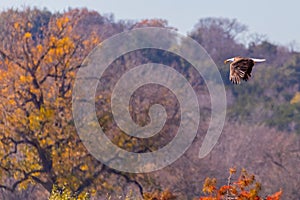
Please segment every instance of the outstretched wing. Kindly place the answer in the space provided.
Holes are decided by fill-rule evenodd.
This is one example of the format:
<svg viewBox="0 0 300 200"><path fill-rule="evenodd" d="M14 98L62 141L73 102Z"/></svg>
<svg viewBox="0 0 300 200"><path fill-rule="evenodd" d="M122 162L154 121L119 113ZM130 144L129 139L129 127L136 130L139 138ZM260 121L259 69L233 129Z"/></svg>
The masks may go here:
<svg viewBox="0 0 300 200"><path fill-rule="evenodd" d="M246 58L242 58L235 61L230 64L230 81L235 84L240 84L241 80L241 79L247 81L251 76L252 69L254 65L254 61L251 59Z"/></svg>
<svg viewBox="0 0 300 200"><path fill-rule="evenodd" d="M253 58L249 58L252 60L256 63L265 62L267 60L265 59L261 59Z"/></svg>

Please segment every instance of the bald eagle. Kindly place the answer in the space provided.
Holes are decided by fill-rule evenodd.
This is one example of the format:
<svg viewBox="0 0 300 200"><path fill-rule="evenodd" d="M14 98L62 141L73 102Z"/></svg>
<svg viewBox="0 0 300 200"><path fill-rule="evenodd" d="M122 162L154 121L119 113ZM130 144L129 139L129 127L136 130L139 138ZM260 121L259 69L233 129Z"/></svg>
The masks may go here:
<svg viewBox="0 0 300 200"><path fill-rule="evenodd" d="M230 67L230 74L229 78L232 83L235 84L239 84L241 83L241 79L245 81L247 81L251 76L252 69L255 63L263 62L267 60L265 59L247 58L242 57L238 56L239 57L235 57L227 59L224 62L224 64L228 64L226 63L231 62Z"/></svg>

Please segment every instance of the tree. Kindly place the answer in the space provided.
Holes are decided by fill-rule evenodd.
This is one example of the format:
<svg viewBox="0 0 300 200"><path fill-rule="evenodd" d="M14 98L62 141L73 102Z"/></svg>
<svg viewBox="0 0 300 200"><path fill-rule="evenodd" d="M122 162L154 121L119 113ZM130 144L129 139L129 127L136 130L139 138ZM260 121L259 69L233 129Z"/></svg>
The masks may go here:
<svg viewBox="0 0 300 200"><path fill-rule="evenodd" d="M37 23L38 19L28 14L32 11L28 9L23 12L9 10L7 15L3 14L6 25L6 30L12 34L1 34L1 42L0 53L2 57L1 64L7 71L0 71L0 97L1 101L0 108L1 119L0 124L0 188L12 191L25 188L30 184L40 184L50 192L53 184L66 184L72 191L76 191L78 195L89 186L98 175L103 172L104 167L89 155L77 136L72 120L71 105L72 87L76 71L80 67L83 60L93 47L99 43L99 38L91 32L88 38L78 35L74 30L81 14L78 10L66 12L62 15L52 15L50 19L42 23ZM105 182L97 183L96 187L101 188ZM13 184L9 184L7 180L11 180Z"/></svg>
<svg viewBox="0 0 300 200"><path fill-rule="evenodd" d="M195 26L193 31L189 35L203 46L210 55L215 61L218 65L219 64L223 63L224 59L228 57L232 57L236 55L242 55L245 53L245 49L243 45L239 44L237 40L238 36L247 30L246 26L240 23L236 19L218 18L204 18L199 20L199 22Z"/></svg>
<svg viewBox="0 0 300 200"><path fill-rule="evenodd" d="M143 188L133 175L120 172L107 167L95 159L88 153L78 137L73 121L71 108L72 88L77 70L81 67L82 62L87 55L100 41L99 35L107 38L107 34L98 33L99 29L97 20L93 20L96 25L90 24L88 32L84 31L84 24L89 17L95 17L104 23L107 31L115 32L106 27L111 27L109 22L95 13L77 9L60 14L52 14L48 20L48 12L38 12L34 15L30 14L32 10L28 9L21 12L10 10L3 14L3 21L7 27L6 31L13 33L8 35L2 34L1 39L4 45L0 48L1 66L6 70L0 71L1 95L0 114L1 118L0 125L0 173L1 177L0 188L14 192L17 189L25 189L31 184L40 184L50 193L54 186L60 188L66 187L67 191L72 191L72 196L79 197L85 194L86 189L90 191L92 195L99 191L100 195L108 191L122 192L124 184L133 184L138 187L139 193L143 195ZM132 149L135 142L131 137L123 137L113 133L113 142L126 149ZM111 125L107 120L110 114L106 113L106 108L101 107L99 122L105 128ZM140 60L143 56L139 54L132 54L134 60ZM99 97L97 103L110 98ZM146 152L148 147L142 146L141 151ZM116 70L120 71L119 64L115 64ZM153 146L153 140L147 146ZM112 78L116 79L115 74Z"/></svg>
<svg viewBox="0 0 300 200"><path fill-rule="evenodd" d="M281 190L272 195L263 198L259 196L259 192L261 189L261 184L255 180L255 176L247 173L247 172L244 168L241 172L241 174L237 181L233 182L231 178L236 172L236 168L232 168L228 171L230 172L227 185L224 185L217 189L217 180L214 178L206 178L203 187L203 192L209 196L204 197L200 197L200 200L223 200L221 199L228 200L264 200L262 199L271 200L279 200L282 194Z"/></svg>
<svg viewBox="0 0 300 200"><path fill-rule="evenodd" d="M114 22L113 17L108 17L83 9L70 10L66 12L53 14L45 10L27 9L23 11L9 10L0 14L0 70L0 190L15 191L19 189L40 190L41 186L55 195L70 195L74 198L83 198L88 189L92 196L97 190L99 195L106 196L106 194L117 193L127 197L128 185L134 187L134 192L145 194L143 198L173 198L171 193L163 188L169 188L180 197L190 199L201 194L197 184L204 174L220 177L224 174L222 170L233 163L254 170L257 175L271 191L281 186L289 198L298 197L297 169L299 149L299 137L258 126L257 121L261 122L267 112L269 120L273 114L280 116L284 110L291 120L291 127L297 128L294 123L299 115L296 95L298 90L299 56L294 52L295 58L285 57L283 61L289 59L279 72L270 67L257 68L259 73L255 73L251 82L241 86L228 86L227 90L233 93L232 113L236 116L247 115L247 121L238 119L233 123L229 122L218 144L207 158L201 160L197 157L201 138L207 130L210 110L209 94L204 87L204 82L192 69L187 62L170 53L149 49L129 53L118 58L104 74L103 81L108 87L97 88L96 99L97 115L100 123L113 143L126 150L141 153L154 151L168 143L176 132L180 119L178 102L172 93L165 88L151 85L141 87L132 95L130 111L133 121L142 126L149 123L148 109L153 103L160 103L165 107L168 114L166 125L160 134L147 140L142 140L126 135L116 128L111 113L105 103L109 104L112 90L120 75L131 67L150 62L162 63L171 66L178 71L188 77L200 100L205 105L198 138L186 154L176 162L163 170L149 174L132 174L115 171L103 165L92 157L80 142L73 123L71 109L71 96L75 75L86 55L103 39L123 30L148 26L166 27L168 22L161 20L144 20L138 23ZM243 28L238 28L234 32L235 26L224 19L211 19L202 23L190 34L208 50L216 61L221 63L225 57L250 51L236 41ZM252 49L262 54L276 52L277 56L289 53L272 44L267 42L253 45ZM270 107L285 103L282 107L269 113ZM25 192L16 198L26 196ZM227 71L224 75L227 81ZM284 121L282 126L287 127Z"/></svg>

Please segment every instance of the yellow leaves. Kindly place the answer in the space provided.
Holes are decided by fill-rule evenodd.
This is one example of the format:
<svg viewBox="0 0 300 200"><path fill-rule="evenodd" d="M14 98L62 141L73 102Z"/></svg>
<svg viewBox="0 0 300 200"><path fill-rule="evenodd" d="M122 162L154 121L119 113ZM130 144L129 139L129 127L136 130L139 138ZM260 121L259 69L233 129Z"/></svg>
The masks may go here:
<svg viewBox="0 0 300 200"><path fill-rule="evenodd" d="M65 37L63 38L59 40L58 39L57 46L58 47L71 46L72 43L69 37Z"/></svg>
<svg viewBox="0 0 300 200"><path fill-rule="evenodd" d="M44 48L43 47L41 44L37 44L39 45L33 46L30 48L31 54L31 55L35 55L32 57L32 61L34 62L35 65L37 62L37 61L40 57L41 56L42 56Z"/></svg>
<svg viewBox="0 0 300 200"><path fill-rule="evenodd" d="M30 87L30 92L38 96L40 96L40 89L36 88L33 86Z"/></svg>
<svg viewBox="0 0 300 200"><path fill-rule="evenodd" d="M52 137L51 139L48 135L47 137L40 140L40 145L43 147L50 146L54 144L55 142Z"/></svg>
<svg viewBox="0 0 300 200"><path fill-rule="evenodd" d="M57 38L53 36L50 36L49 40L49 44L50 46L54 46L57 40Z"/></svg>
<svg viewBox="0 0 300 200"><path fill-rule="evenodd" d="M63 17L58 19L57 18L56 24L59 30L61 30L66 26L69 21L69 18L67 17Z"/></svg>
<svg viewBox="0 0 300 200"><path fill-rule="evenodd" d="M57 106L57 107L64 104L65 100L64 98L58 97L57 97L55 101L55 106Z"/></svg>
<svg viewBox="0 0 300 200"><path fill-rule="evenodd" d="M26 77L22 75L20 77L20 81L22 82L26 82Z"/></svg>
<svg viewBox="0 0 300 200"><path fill-rule="evenodd" d="M293 104L300 103L300 92L296 92L296 93L292 99L291 98L290 104Z"/></svg>
<svg viewBox="0 0 300 200"><path fill-rule="evenodd" d="M19 79L21 84L30 83L32 82L32 77L30 76L21 75Z"/></svg>
<svg viewBox="0 0 300 200"><path fill-rule="evenodd" d="M64 200L86 200L90 199L90 197L89 193L85 192L80 193L78 196L73 195L70 189L65 186L63 186L53 185L53 186L49 200L59 200L57 199Z"/></svg>
<svg viewBox="0 0 300 200"><path fill-rule="evenodd" d="M86 200L90 199L90 194L88 193L81 193L78 197L77 199L80 200Z"/></svg>
<svg viewBox="0 0 300 200"><path fill-rule="evenodd" d="M14 99L10 99L9 98L8 103L13 106L17 104L16 103Z"/></svg>
<svg viewBox="0 0 300 200"><path fill-rule="evenodd" d="M69 38L71 37L66 36L62 38L57 38L53 36L51 36L49 40L49 43L52 48L51 49L48 56L49 61L47 62L52 62L53 60L53 58L60 58L65 55L68 54L74 50L75 46L73 39Z"/></svg>
<svg viewBox="0 0 300 200"><path fill-rule="evenodd" d="M18 179L20 178L21 174L19 171L15 171L13 174L13 178L17 180Z"/></svg>
<svg viewBox="0 0 300 200"><path fill-rule="evenodd" d="M46 146L46 139L42 139L40 142L41 146Z"/></svg>
<svg viewBox="0 0 300 200"><path fill-rule="evenodd" d="M29 181L27 179L26 181L22 181L19 185L18 190L23 190L27 189L28 185L29 185Z"/></svg>
<svg viewBox="0 0 300 200"><path fill-rule="evenodd" d="M206 178L204 183L202 191L205 193L212 194L216 189L216 179L214 178L208 178L210 177Z"/></svg>
<svg viewBox="0 0 300 200"><path fill-rule="evenodd" d="M67 54L71 52L74 47L74 43L69 37L65 37L57 41L56 55L57 54L59 56L63 55L65 53Z"/></svg>
<svg viewBox="0 0 300 200"><path fill-rule="evenodd" d="M39 172L35 172L30 175L37 177L40 176L41 173ZM32 182L34 182L33 180Z"/></svg>
<svg viewBox="0 0 300 200"><path fill-rule="evenodd" d="M47 112L46 111L45 107L41 107L40 110L41 115L43 115Z"/></svg>
<svg viewBox="0 0 300 200"><path fill-rule="evenodd" d="M55 36L50 36L49 41L49 46L52 47L49 52L49 54L46 58L48 63L54 62L53 61L53 60L58 58L59 59L63 56L69 54L75 47L74 41L69 37L67 36L61 38L53 37Z"/></svg>
<svg viewBox="0 0 300 200"><path fill-rule="evenodd" d="M230 175L232 175L236 173L236 168L231 168L229 169Z"/></svg>
<svg viewBox="0 0 300 200"><path fill-rule="evenodd" d="M53 185L53 187L49 200L55 200L60 199L64 200L71 199L71 192L70 190L65 188L66 187L60 187L56 185Z"/></svg>
<svg viewBox="0 0 300 200"><path fill-rule="evenodd" d="M94 188L90 190L91 196L95 196L97 192L97 190L95 190Z"/></svg>
<svg viewBox="0 0 300 200"><path fill-rule="evenodd" d="M53 110L49 108L49 109L44 108L46 107L41 107L40 110L40 112L43 117L44 118L48 119L52 117L53 117L54 113L54 111Z"/></svg>
<svg viewBox="0 0 300 200"><path fill-rule="evenodd" d="M35 35L29 31L35 25L26 18L12 21L10 28L13 33L9 37L5 38L8 46L4 45L1 50L8 56L0 61L2 65L9 70L0 72L0 90L2 103L0 106L0 119L2 116L2 105L5 105L5 110L8 114L5 117L6 122L4 131L0 126L0 136L5 135L10 137L16 141L21 141L20 134L25 137L36 142L42 150L45 150L46 156L52 159L50 163L54 173L62 177L61 179L70 184L74 188L75 182L78 186L81 180L77 177L73 175L74 179L68 179L74 166L79 166L82 171L80 173L87 177L94 168L93 161L86 158L87 153L83 146L78 142L74 124L70 123L72 119L72 114L70 104L72 97L71 89L67 90L62 96L60 92L69 85L73 83L76 71L69 71L68 68L80 65L84 57L88 54L91 49L85 47L82 40L72 32L72 25L77 21L72 21L67 17L63 17L57 18L57 15L53 15L48 24L44 24L39 34ZM36 152L26 143L22 144L18 144L18 157L10 155L5 159L0 162L2 166L8 166L14 169L20 169L22 173L16 173L12 172L9 176L21 180L24 172L41 169L40 163L41 155ZM0 140L0 158L3 158L4 154L14 148L14 143L10 141L7 145L3 144L4 140ZM98 39L95 34L93 38L89 38L85 41L90 44L96 43ZM37 173L31 174L43 178L48 175L45 173ZM59 120L60 126L55 128L55 120ZM25 188L26 184L20 186ZM79 165L82 163L87 163L84 165Z"/></svg>
<svg viewBox="0 0 300 200"><path fill-rule="evenodd" d="M31 33L27 32L24 34L24 39L28 39L32 37Z"/></svg>
<svg viewBox="0 0 300 200"><path fill-rule="evenodd" d="M51 109L50 108L46 109L46 108L42 106L38 112L31 112L29 116L29 125L32 130L35 130L40 128L40 125L42 121L47 121L51 120L51 119L54 115L54 111Z"/></svg>
<svg viewBox="0 0 300 200"><path fill-rule="evenodd" d="M63 55L64 53L63 48L56 48L55 50L55 54L59 57Z"/></svg>
<svg viewBox="0 0 300 200"><path fill-rule="evenodd" d="M71 153L69 148L65 148L64 152L62 152L62 158L65 158L63 159L68 158L70 157L70 153Z"/></svg>
<svg viewBox="0 0 300 200"><path fill-rule="evenodd" d="M49 55L45 56L44 62L45 61L47 63L52 63L54 59L53 58L52 54L55 54L53 53L54 51L55 50L50 50L49 53Z"/></svg>
<svg viewBox="0 0 300 200"><path fill-rule="evenodd" d="M41 121L40 117L35 115L36 114L31 113L29 117L29 127L33 130L40 128L40 119Z"/></svg>
<svg viewBox="0 0 300 200"><path fill-rule="evenodd" d="M86 164L84 164L80 166L80 170L85 171L89 170L88 169L88 165Z"/></svg>

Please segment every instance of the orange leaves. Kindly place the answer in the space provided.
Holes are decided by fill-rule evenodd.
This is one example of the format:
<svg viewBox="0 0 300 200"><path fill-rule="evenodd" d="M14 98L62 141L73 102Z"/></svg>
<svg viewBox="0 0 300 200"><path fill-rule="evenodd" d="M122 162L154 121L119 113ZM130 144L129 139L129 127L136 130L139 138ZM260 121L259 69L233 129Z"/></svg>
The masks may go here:
<svg viewBox="0 0 300 200"><path fill-rule="evenodd" d="M57 56L62 56L62 55L71 53L73 51L74 47L75 46L73 41L68 37L63 37L65 38L62 38L58 40L57 41L56 45L55 52Z"/></svg>
<svg viewBox="0 0 300 200"><path fill-rule="evenodd" d="M24 34L24 39L28 39L32 37L31 33L27 32Z"/></svg>
<svg viewBox="0 0 300 200"><path fill-rule="evenodd" d="M20 27L20 24L17 22L14 23L14 27L17 31Z"/></svg>
<svg viewBox="0 0 300 200"><path fill-rule="evenodd" d="M200 199L198 200L218 200L216 198L212 197L200 197Z"/></svg>
<svg viewBox="0 0 300 200"><path fill-rule="evenodd" d="M255 176L253 175L249 175L245 169L242 169L241 175L240 176L238 180L235 184L239 186L241 190L244 190L244 188L249 186L253 184L255 180Z"/></svg>
<svg viewBox="0 0 300 200"><path fill-rule="evenodd" d="M43 46L40 44L39 43L36 47L38 53L41 53L43 50Z"/></svg>
<svg viewBox="0 0 300 200"><path fill-rule="evenodd" d="M89 38L89 39L83 41L83 46L84 44L85 48L91 49L93 48L100 43L100 39L97 35L97 33L93 32L92 32Z"/></svg>
<svg viewBox="0 0 300 200"><path fill-rule="evenodd" d="M52 35L53 36L50 36L48 40L49 40L48 45L51 47L55 47L56 41L57 43L57 38Z"/></svg>
<svg viewBox="0 0 300 200"><path fill-rule="evenodd" d="M260 183L255 181L255 176L250 174L250 176L245 169L242 169L241 174L237 181L232 183L231 182L231 176L236 173L236 169L231 167L229 171L230 175L228 179L228 183L229 184L221 186L218 190L216 187L216 183L217 185L216 179L212 178L206 178L203 187L203 192L209 194L209 196L207 197L200 197L200 200L219 200L226 199L247 200L263 200L258 194L261 189L261 185ZM282 194L282 191L280 191L266 198L268 200L279 200Z"/></svg>
<svg viewBox="0 0 300 200"><path fill-rule="evenodd" d="M237 193L237 192L236 188L229 185L230 186L227 185L225 185L221 187L218 192L221 196L226 194L227 190L228 191L233 194L236 195Z"/></svg>
<svg viewBox="0 0 300 200"><path fill-rule="evenodd" d="M31 76L20 75L19 79L21 84L28 84L32 82L32 80L33 80Z"/></svg>
<svg viewBox="0 0 300 200"><path fill-rule="evenodd" d="M272 195L267 197L266 200L280 200L280 199L282 195L282 190L281 190L277 192Z"/></svg>
<svg viewBox="0 0 300 200"><path fill-rule="evenodd" d="M216 191L216 184L217 182L215 178L209 178L209 177L205 179L202 191L205 193L211 194Z"/></svg>
<svg viewBox="0 0 300 200"><path fill-rule="evenodd" d="M48 49L49 47L49 51L48 53L45 57L45 62L49 64L51 63L55 63L59 62L63 64L64 66L69 65L70 65L70 56L72 55L76 48L76 43L78 43L79 39L77 35L72 32L73 30L73 26L69 18L65 16L64 17L58 18L53 22L51 23L56 25L55 26L51 32L52 32L47 39L47 41L45 44Z"/></svg>
<svg viewBox="0 0 300 200"><path fill-rule="evenodd" d="M62 30L66 27L69 21L69 18L65 16L66 17L58 18L56 21L56 25L59 31L60 30L61 31Z"/></svg>
<svg viewBox="0 0 300 200"><path fill-rule="evenodd" d="M60 38L53 36L51 36L49 40L49 46L51 47L48 55L47 58L46 58L49 63L53 62L54 60L58 60L63 59L63 56L70 54L73 50L74 52L75 45L75 41L71 38L69 36L65 36Z"/></svg>
<svg viewBox="0 0 300 200"><path fill-rule="evenodd" d="M155 191L157 192L149 193L145 193L144 195L144 199L147 200L173 200L177 199L175 195L173 194L167 189L168 190L165 190L161 192Z"/></svg>
<svg viewBox="0 0 300 200"><path fill-rule="evenodd" d="M229 171L230 175L232 175L236 173L236 168L230 168Z"/></svg>
<svg viewBox="0 0 300 200"><path fill-rule="evenodd" d="M26 80L27 80L25 76L21 75L20 78L21 83L22 82L26 82Z"/></svg>

